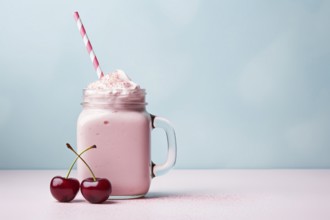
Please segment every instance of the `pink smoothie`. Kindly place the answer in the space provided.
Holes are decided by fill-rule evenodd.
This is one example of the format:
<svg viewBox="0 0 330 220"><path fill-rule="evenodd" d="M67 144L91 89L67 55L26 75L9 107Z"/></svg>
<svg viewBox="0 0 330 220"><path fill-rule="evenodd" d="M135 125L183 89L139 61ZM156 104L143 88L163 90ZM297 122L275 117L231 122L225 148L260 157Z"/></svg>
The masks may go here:
<svg viewBox="0 0 330 220"><path fill-rule="evenodd" d="M90 166L97 177L108 178L112 185L112 192L111 196L130 196L134 197L141 196L147 193L149 189L151 178L150 140L151 122L150 115L144 110L144 90L134 83L121 71L117 71L107 75L100 80L89 85L87 92L85 91L84 97L83 110L79 116L77 124L77 147L79 152L92 145L96 145L98 147L87 152L82 156ZM77 171L80 180L91 176L90 172L82 162L78 160Z"/></svg>

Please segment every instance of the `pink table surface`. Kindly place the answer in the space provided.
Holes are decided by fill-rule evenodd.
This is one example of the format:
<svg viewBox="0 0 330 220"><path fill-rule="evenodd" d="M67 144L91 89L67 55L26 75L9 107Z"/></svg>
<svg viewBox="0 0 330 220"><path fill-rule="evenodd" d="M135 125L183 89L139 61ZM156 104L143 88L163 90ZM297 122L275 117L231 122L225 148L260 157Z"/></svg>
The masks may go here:
<svg viewBox="0 0 330 220"><path fill-rule="evenodd" d="M266 220L277 219L301 219L330 220L330 170L174 170L166 175L153 179L152 185L149 192L145 198L132 200L110 200L102 205L90 204L84 200L80 192L72 203L59 203L52 198L49 189L49 182L54 175L66 175L66 170L0 170L0 219L43 219L47 220L58 219L112 219L211 219L261 219Z"/></svg>

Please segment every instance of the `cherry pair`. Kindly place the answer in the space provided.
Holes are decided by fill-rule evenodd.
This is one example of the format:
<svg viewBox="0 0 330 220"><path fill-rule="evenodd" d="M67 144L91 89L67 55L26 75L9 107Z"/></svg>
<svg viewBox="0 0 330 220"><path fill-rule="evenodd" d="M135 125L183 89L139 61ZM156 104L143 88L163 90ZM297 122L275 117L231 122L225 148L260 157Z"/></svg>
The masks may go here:
<svg viewBox="0 0 330 220"><path fill-rule="evenodd" d="M66 177L56 176L51 180L50 187L51 195L60 202L69 202L73 200L77 194L80 187L82 195L85 199L91 203L102 203L107 200L111 193L112 188L109 180L105 178L96 178L94 174L89 166L83 158L81 158L81 155L92 148L96 148L96 144L86 149L79 154L72 148L70 144L66 144L68 148L74 152L77 156L70 168ZM74 178L69 178L70 173L72 169L78 158L82 160L85 164L91 173L92 178L87 178L83 180L81 185L78 180Z"/></svg>

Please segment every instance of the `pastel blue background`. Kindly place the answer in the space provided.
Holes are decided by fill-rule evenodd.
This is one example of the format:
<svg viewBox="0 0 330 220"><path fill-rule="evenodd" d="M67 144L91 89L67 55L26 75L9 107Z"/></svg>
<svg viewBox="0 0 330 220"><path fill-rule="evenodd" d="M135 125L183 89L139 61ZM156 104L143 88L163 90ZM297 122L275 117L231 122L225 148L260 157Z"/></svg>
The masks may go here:
<svg viewBox="0 0 330 220"><path fill-rule="evenodd" d="M121 68L135 81L147 89L148 111L165 117L171 120L177 132L178 148L177 168L330 168L330 2L315 0L290 1L200 0L170 0L142 1L130 0L94 1L8 1L1 0L0 5L0 46L1 50L0 69L0 169L55 169L68 167L75 156L64 147L66 142L76 145L76 120L80 111L81 89L97 78L73 19L73 11L79 11L103 70L109 72ZM165 138L163 132L156 130L153 135L153 159L158 162L165 159Z"/></svg>

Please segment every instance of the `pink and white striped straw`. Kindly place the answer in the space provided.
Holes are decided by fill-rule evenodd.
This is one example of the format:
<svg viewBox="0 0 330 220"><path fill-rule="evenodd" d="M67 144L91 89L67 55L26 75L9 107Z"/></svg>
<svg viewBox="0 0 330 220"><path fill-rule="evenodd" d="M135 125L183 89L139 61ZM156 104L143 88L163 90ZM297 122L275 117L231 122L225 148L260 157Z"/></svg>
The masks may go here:
<svg viewBox="0 0 330 220"><path fill-rule="evenodd" d="M91 60L97 73L97 75L99 79L103 77L104 75L101 69L97 58L93 50L92 46L88 37L85 29L83 25L78 12L74 12L74 17L77 24L78 29L83 39L83 41L89 54Z"/></svg>

